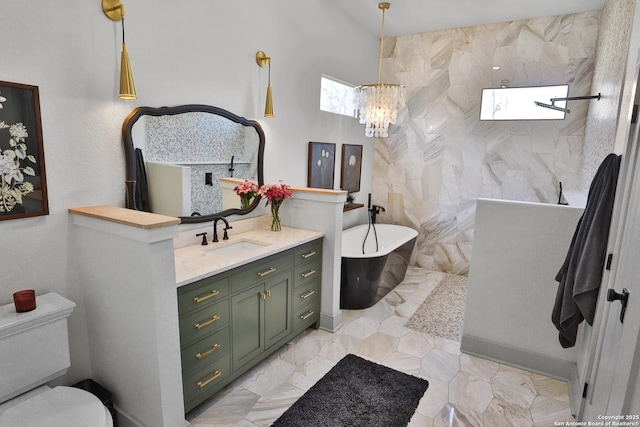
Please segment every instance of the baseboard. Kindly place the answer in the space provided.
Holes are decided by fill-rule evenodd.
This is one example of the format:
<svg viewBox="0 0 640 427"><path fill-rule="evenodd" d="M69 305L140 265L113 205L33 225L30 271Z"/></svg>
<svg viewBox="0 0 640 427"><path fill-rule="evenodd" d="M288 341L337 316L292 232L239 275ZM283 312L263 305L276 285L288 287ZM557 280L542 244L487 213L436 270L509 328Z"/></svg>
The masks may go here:
<svg viewBox="0 0 640 427"><path fill-rule="evenodd" d="M123 410L119 406L114 404L114 408L116 412L117 421L118 427L146 427L140 423L127 413Z"/></svg>
<svg viewBox="0 0 640 427"><path fill-rule="evenodd" d="M321 312L320 315L320 329L330 332L334 333L341 327L343 322L342 316L342 312L340 309L335 315L331 315Z"/></svg>
<svg viewBox="0 0 640 427"><path fill-rule="evenodd" d="M503 344L492 342L479 338L463 334L461 341L461 351L470 354L489 359L494 361L537 373L572 383L571 382L577 380L577 367L575 363L556 358L519 349L510 347Z"/></svg>
<svg viewBox="0 0 640 427"><path fill-rule="evenodd" d="M113 405L116 412L117 422L118 427L148 427L138 421L132 416L125 411L117 405ZM181 427L187 427L191 425L186 419Z"/></svg>

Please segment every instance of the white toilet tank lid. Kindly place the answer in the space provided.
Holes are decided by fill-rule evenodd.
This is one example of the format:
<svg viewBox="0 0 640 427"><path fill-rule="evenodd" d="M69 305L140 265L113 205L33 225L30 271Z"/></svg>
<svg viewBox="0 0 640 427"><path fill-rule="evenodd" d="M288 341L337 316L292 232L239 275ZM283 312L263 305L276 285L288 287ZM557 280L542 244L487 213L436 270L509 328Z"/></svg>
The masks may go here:
<svg viewBox="0 0 640 427"><path fill-rule="evenodd" d="M13 303L0 306L0 339L7 337L38 325L67 317L71 314L76 305L75 303L53 292L42 295L36 295L36 309L28 312L17 313Z"/></svg>
<svg viewBox="0 0 640 427"><path fill-rule="evenodd" d="M71 387L58 386L7 409L6 411L0 414L0 427L52 427L56 426L73 427L101 427L113 425L109 420L110 416L105 407L97 397L83 390Z"/></svg>

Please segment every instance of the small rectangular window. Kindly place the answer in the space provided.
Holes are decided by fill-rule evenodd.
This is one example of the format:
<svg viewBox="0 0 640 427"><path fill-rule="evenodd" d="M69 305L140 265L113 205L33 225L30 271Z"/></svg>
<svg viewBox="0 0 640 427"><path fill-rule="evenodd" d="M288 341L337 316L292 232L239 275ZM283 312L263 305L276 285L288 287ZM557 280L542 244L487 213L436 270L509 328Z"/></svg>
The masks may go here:
<svg viewBox="0 0 640 427"><path fill-rule="evenodd" d="M322 75L321 82L320 110L340 114L352 117L357 117L357 106L354 100L354 90L355 86L326 75Z"/></svg>
<svg viewBox="0 0 640 427"><path fill-rule="evenodd" d="M559 85L555 86L523 87L483 89L482 94L480 120L560 120L565 118L565 111L560 111L566 107L566 101L550 101L554 98L567 98L569 89L567 85ZM547 107L537 106L536 102L547 105Z"/></svg>

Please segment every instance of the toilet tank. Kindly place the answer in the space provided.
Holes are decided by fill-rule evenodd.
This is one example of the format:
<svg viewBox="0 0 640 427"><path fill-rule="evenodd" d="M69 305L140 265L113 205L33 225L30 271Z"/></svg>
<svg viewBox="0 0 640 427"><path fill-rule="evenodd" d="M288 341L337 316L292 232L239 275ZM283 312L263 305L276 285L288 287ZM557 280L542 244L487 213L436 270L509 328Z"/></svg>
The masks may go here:
<svg viewBox="0 0 640 427"><path fill-rule="evenodd" d="M75 307L74 303L55 293L36 296L36 310L17 314L13 303L0 307L0 403L41 385L65 373L70 365L67 319Z"/></svg>

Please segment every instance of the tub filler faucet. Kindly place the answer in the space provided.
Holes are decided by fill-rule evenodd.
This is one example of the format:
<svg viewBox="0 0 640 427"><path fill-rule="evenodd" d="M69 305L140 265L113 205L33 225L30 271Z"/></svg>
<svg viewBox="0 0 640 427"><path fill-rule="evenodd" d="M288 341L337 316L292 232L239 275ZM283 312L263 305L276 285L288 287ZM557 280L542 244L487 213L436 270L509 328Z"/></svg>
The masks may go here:
<svg viewBox="0 0 640 427"><path fill-rule="evenodd" d="M369 210L371 218L371 223L375 225L377 215L378 215L382 212L386 211L384 207L377 205L373 204Z"/></svg>

